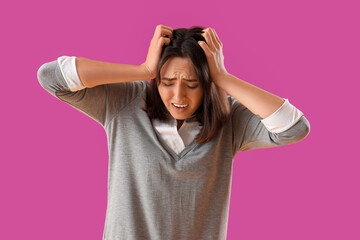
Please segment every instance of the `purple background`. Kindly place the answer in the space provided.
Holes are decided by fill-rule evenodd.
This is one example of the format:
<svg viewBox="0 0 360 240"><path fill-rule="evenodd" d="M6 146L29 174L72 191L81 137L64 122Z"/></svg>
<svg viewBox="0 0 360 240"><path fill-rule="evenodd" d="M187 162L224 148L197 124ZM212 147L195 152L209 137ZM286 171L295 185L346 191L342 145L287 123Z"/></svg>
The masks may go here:
<svg viewBox="0 0 360 240"><path fill-rule="evenodd" d="M360 195L359 158L357 153L359 128L359 90L360 22L358 1L283 0L213 1L77 1L28 1L2 2L0 7L1 33L1 127L0 184L1 188L0 221L0 239L85 239L102 239L107 200L107 183L108 151L105 131L97 122L47 93L38 82L36 73L41 65L64 55L90 58L95 60L138 65L145 61L148 48L157 24L178 28L199 25L214 28L223 44L226 70L235 76L281 97L286 98L304 113L311 125L310 134L301 142L286 146L238 153L234 163L228 230L228 240L247 240L360 239Z"/></svg>

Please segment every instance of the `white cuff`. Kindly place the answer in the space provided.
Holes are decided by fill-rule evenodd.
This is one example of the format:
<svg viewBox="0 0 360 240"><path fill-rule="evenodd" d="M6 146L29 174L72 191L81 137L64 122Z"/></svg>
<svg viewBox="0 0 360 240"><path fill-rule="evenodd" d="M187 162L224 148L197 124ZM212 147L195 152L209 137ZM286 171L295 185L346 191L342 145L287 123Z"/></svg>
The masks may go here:
<svg viewBox="0 0 360 240"><path fill-rule="evenodd" d="M262 122L269 131L273 133L280 133L285 131L292 127L301 117L303 114L301 111L291 104L288 100L284 98L285 101L282 106L269 116L261 120Z"/></svg>
<svg viewBox="0 0 360 240"><path fill-rule="evenodd" d="M57 58L60 68L61 72L71 92L72 91L73 92L86 88L81 82L77 72L76 65L76 57L74 56L71 57L67 56L62 56Z"/></svg>

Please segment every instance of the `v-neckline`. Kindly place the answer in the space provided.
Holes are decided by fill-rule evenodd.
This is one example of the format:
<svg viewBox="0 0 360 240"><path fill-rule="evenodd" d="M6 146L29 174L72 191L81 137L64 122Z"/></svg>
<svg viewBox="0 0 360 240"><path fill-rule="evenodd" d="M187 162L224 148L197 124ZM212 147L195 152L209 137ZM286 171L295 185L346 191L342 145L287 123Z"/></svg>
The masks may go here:
<svg viewBox="0 0 360 240"><path fill-rule="evenodd" d="M148 122L151 126L153 134L154 134L157 140L157 144L162 147L163 152L164 151L174 159L177 161L178 161L185 157L187 153L194 149L198 144L195 139L188 145L178 154L172 149L168 146L166 142L162 139L160 135L156 130L152 123L152 119L148 117Z"/></svg>

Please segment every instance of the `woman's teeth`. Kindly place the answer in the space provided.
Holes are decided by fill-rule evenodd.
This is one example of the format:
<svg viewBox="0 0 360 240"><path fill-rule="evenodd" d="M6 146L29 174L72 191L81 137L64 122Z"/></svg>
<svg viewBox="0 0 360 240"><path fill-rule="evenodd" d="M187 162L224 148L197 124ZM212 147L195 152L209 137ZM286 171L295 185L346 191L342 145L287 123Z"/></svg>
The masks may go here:
<svg viewBox="0 0 360 240"><path fill-rule="evenodd" d="M188 104L184 105L178 105L173 103L173 105L179 108L184 108L188 106Z"/></svg>

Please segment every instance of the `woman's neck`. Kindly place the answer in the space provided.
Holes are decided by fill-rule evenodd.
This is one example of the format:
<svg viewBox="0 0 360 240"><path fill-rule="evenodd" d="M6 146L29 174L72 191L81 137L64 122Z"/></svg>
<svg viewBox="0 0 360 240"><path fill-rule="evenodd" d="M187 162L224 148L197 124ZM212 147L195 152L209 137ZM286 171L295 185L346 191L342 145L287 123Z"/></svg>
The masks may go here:
<svg viewBox="0 0 360 240"><path fill-rule="evenodd" d="M177 120L177 130L179 130L182 125L184 121L185 120Z"/></svg>

